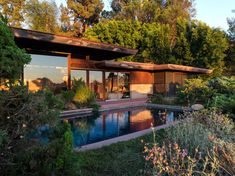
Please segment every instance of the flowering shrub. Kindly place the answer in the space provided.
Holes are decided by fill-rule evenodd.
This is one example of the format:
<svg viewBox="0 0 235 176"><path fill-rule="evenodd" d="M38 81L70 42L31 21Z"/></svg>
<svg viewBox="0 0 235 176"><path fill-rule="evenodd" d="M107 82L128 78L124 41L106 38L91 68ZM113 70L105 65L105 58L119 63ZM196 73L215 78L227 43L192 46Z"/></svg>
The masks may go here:
<svg viewBox="0 0 235 176"><path fill-rule="evenodd" d="M177 143L171 144L171 143L167 145L164 144L161 148L156 144L153 145L153 147L148 147L150 146L145 145L144 149L145 157L146 161L148 161L152 164L153 168L153 174L161 176L162 175L214 175L218 173L224 173L224 171L220 171L220 164L218 160L218 158L214 157L214 153L213 151L213 156L209 155L205 157L202 157L201 153L196 147L195 152L196 153L192 156L188 155L187 149L182 149Z"/></svg>
<svg viewBox="0 0 235 176"><path fill-rule="evenodd" d="M155 138L153 143L146 143L144 147L145 161L153 168L152 173L155 175L235 175L235 134L234 123L225 115L213 109L205 110L194 112L188 112L182 115L182 120L177 124L165 130L167 136L164 140L164 142L161 146L156 143ZM154 132L154 139L156 134Z"/></svg>

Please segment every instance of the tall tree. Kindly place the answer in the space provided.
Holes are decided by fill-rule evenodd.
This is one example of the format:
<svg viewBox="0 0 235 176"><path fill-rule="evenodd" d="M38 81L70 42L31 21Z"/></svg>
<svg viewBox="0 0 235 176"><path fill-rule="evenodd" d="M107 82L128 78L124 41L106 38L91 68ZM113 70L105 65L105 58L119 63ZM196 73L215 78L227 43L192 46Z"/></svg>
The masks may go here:
<svg viewBox="0 0 235 176"><path fill-rule="evenodd" d="M0 0L0 11L5 18L7 18L9 27L10 26L21 27L21 23L24 21L23 14L23 8L25 4L26 0Z"/></svg>
<svg viewBox="0 0 235 176"><path fill-rule="evenodd" d="M227 20L229 26L228 33L229 44L229 48L227 52L227 56L225 60L226 65L228 69L227 71L229 72L226 72L232 75L235 75L235 18L231 18Z"/></svg>
<svg viewBox="0 0 235 176"><path fill-rule="evenodd" d="M174 45L171 44L171 27L169 24L153 23L142 23L138 21L119 21L113 20L99 23L88 30L87 31L84 36L89 39L115 44L138 49L139 51L138 55L134 58L132 58L132 61L140 61L156 63L158 64L163 63L181 64L199 67L212 68L220 71L224 63L225 52L228 48L228 43L224 33L220 30L211 28L205 24L195 21L190 22L184 18L179 18L176 23L176 40Z"/></svg>
<svg viewBox="0 0 235 176"><path fill-rule="evenodd" d="M102 10L104 5L103 4L101 0L67 0L67 6L70 11L71 14L73 19L73 24L74 30L75 30L77 35L81 35L82 33L86 31L87 27L93 24L98 23L100 16Z"/></svg>
<svg viewBox="0 0 235 176"><path fill-rule="evenodd" d="M58 10L55 2L53 1L50 2L46 1L33 0L29 0L26 5L25 8L26 19L29 25L30 29L35 30L46 32L48 32L55 33L58 29L57 16Z"/></svg>
<svg viewBox="0 0 235 176"><path fill-rule="evenodd" d="M31 60L29 55L23 50L17 47L17 46L14 41L14 38L3 17L1 15L0 17L0 69L0 82L0 86L5 83L6 80L12 83L16 80L20 78L24 65L28 63Z"/></svg>
<svg viewBox="0 0 235 176"><path fill-rule="evenodd" d="M71 21L70 17L69 10L68 8L63 6L63 4L61 4L60 7L60 17L61 27L63 32L69 32L67 31L71 30Z"/></svg>

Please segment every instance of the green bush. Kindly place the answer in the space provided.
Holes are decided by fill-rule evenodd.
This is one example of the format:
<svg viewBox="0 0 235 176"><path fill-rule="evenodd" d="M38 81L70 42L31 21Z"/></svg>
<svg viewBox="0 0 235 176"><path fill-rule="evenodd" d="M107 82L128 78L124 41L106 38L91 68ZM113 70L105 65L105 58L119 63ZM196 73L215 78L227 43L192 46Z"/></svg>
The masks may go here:
<svg viewBox="0 0 235 176"><path fill-rule="evenodd" d="M156 104L161 104L170 105L174 105L175 103L175 97L169 97L165 96L162 94L153 94L150 99L150 102Z"/></svg>
<svg viewBox="0 0 235 176"><path fill-rule="evenodd" d="M88 87L82 79L82 78L78 79L74 79L73 82L73 88L72 88L75 93L75 97L74 95L73 100L77 105L79 107L93 107L97 108L96 103L96 96L94 92Z"/></svg>
<svg viewBox="0 0 235 176"><path fill-rule="evenodd" d="M73 157L72 136L69 124L62 125L59 115L63 104L60 99L59 99L50 92L40 91L36 93L31 93L27 91L26 87L13 87L7 91L0 91L0 147L1 151L0 160L0 169L2 175L72 175L72 172L77 173L78 167L73 165L77 163Z"/></svg>
<svg viewBox="0 0 235 176"><path fill-rule="evenodd" d="M90 88L86 86L82 86L78 88L77 89L73 100L79 105L77 106L90 106L95 103L95 101L96 97L94 92L90 90Z"/></svg>
<svg viewBox="0 0 235 176"><path fill-rule="evenodd" d="M229 96L229 95L222 94L218 94L214 96L210 103L210 106L213 107L217 108L223 111L223 113L225 113L229 114L231 118L232 118L234 122L235 120L235 94Z"/></svg>
<svg viewBox="0 0 235 176"><path fill-rule="evenodd" d="M6 81L11 85L12 84L19 79L22 73L22 68L23 68L25 64L29 63L31 59L29 54L26 53L25 50L20 49L15 43L13 34L3 18L3 17L0 13L0 68L1 66L0 73L0 79L2 79Z"/></svg>
<svg viewBox="0 0 235 176"><path fill-rule="evenodd" d="M154 139L154 143L146 143L144 149L146 164L152 166L153 169L148 170L149 173L155 175L235 175L235 169L234 165L235 155L235 127L233 122L226 116L214 109L205 109L201 111L188 112L182 115L182 121L169 128L165 129L167 138L164 141L161 147ZM156 135L154 132L154 138Z"/></svg>
<svg viewBox="0 0 235 176"><path fill-rule="evenodd" d="M61 96L63 100L65 103L65 104L68 103L72 102L75 95L75 92L71 90L69 90L61 92Z"/></svg>
<svg viewBox="0 0 235 176"><path fill-rule="evenodd" d="M182 104L188 103L186 104L190 105L197 103L206 104L207 104L209 99L213 96L214 92L214 90L209 88L207 84L207 81L205 81L199 78L192 78L194 79L189 79L185 80L185 82L184 86L180 87L178 91L177 92L178 102Z"/></svg>
<svg viewBox="0 0 235 176"><path fill-rule="evenodd" d="M220 110L224 113L225 113L229 114L232 119L235 120L235 77L216 77L218 78L213 78L206 80L201 79L199 78L186 80L185 85L180 88L177 93L177 101L182 104L186 104L191 105L196 103L200 103L207 107L214 107Z"/></svg>

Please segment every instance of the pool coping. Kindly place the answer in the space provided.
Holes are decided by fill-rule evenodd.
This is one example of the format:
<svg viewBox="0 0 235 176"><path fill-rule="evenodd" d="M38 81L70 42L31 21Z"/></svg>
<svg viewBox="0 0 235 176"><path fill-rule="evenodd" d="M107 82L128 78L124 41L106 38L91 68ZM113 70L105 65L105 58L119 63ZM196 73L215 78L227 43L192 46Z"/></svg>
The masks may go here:
<svg viewBox="0 0 235 176"><path fill-rule="evenodd" d="M98 149L113 144L120 142L126 141L137 138L150 133L154 131L152 130L156 131L162 129L167 128L176 124L180 122L181 121L176 121L174 122L173 122L159 126L151 128L150 128L136 132L124 135L109 139L94 143L90 144L84 145L83 146L74 148L75 153L76 152L80 152L92 150Z"/></svg>
<svg viewBox="0 0 235 176"><path fill-rule="evenodd" d="M145 103L141 104L131 105L127 105L120 107L116 107L102 108L97 111L98 112L102 112L116 110L121 110L130 108L141 107L155 107L159 109L168 109L176 111L191 111L192 109L188 107L181 106L169 105L156 104L148 103ZM78 118L78 116L88 116L93 114L94 112L92 108L83 108L85 109L80 109L64 111L60 113L60 117L62 118L69 119L74 118Z"/></svg>

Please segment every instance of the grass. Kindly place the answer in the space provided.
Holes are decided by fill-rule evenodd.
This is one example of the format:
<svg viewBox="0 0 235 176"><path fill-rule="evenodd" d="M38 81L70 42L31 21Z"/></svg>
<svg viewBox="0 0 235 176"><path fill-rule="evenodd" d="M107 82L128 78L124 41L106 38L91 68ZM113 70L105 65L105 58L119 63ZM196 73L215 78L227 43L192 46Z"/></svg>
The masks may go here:
<svg viewBox="0 0 235 176"><path fill-rule="evenodd" d="M153 142L153 137L152 133L147 135L143 136L129 141L121 142L95 150L83 152L78 152L78 156L81 169L81 175L88 176L128 176L143 175L145 168L145 161L143 157L143 150L144 144L140 142L143 140L146 142ZM164 130L160 130L155 134L157 134L156 139L160 144L164 136Z"/></svg>

